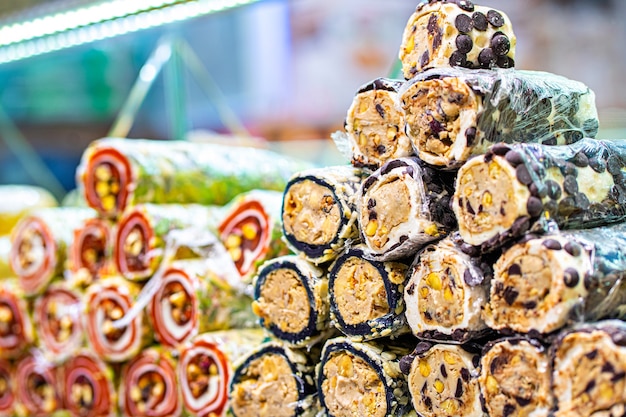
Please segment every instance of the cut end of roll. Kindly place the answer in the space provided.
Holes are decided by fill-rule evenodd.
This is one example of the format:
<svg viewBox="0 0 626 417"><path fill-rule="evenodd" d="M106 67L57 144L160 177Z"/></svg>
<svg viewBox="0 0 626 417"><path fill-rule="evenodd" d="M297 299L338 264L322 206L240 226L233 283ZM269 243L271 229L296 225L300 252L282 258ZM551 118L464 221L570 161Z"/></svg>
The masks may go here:
<svg viewBox="0 0 626 417"><path fill-rule="evenodd" d="M149 220L142 212L138 211L131 211L120 220L115 245L114 259L118 271L124 276L130 279L138 280L147 278L153 274L156 267L152 261L152 256L150 252L152 248L153 231Z"/></svg>
<svg viewBox="0 0 626 417"><path fill-rule="evenodd" d="M108 218L116 218L125 210L129 195L128 189L132 181L132 171L130 163L124 155L112 147L99 146L89 153L81 176L86 200L90 207L94 208L101 216Z"/></svg>
<svg viewBox="0 0 626 417"><path fill-rule="evenodd" d="M56 244L46 223L36 217L27 217L18 224L13 232L12 245L9 257L12 269L19 278L21 287L27 295L33 295L41 292L53 276L57 267L56 253L57 249Z"/></svg>

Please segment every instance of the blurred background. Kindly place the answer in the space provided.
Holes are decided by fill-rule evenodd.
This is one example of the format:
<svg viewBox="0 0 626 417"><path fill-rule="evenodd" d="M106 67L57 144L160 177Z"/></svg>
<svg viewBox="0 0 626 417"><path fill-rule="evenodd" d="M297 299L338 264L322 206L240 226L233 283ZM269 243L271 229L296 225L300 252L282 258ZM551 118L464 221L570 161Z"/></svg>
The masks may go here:
<svg viewBox="0 0 626 417"><path fill-rule="evenodd" d="M32 184L48 186L58 198L75 186L74 174L85 146L110 132L138 79L148 88L144 100L137 102L128 138L174 139L182 135L200 140L214 133L233 133L233 127L241 126L253 136L268 139L268 146L327 164L343 161L329 137L332 131L340 129L357 87L376 77L389 75L395 63L404 27L418 0L236 0L153 0L149 12L95 27L72 30L38 44L31 42L7 52L9 44L1 29L20 23L24 40L37 31L58 31L45 16L63 15L68 26L92 23L107 13L122 14L151 0L1 0L0 11L0 184ZM600 138L626 138L626 52L626 1L620 0L482 0L476 4L491 6L510 15L517 38L516 67L553 72L585 83L595 91L600 115ZM164 38L182 40L198 57L203 71L193 73L173 57L158 74L154 67L141 69ZM197 3L210 4L209 8L176 17L162 7Z"/></svg>

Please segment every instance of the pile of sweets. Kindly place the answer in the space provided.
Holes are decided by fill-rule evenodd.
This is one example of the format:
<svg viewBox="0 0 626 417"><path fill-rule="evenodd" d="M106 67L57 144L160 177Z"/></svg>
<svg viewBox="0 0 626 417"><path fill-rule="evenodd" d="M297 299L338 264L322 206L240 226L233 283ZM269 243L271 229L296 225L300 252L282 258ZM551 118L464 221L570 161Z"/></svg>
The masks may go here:
<svg viewBox="0 0 626 417"><path fill-rule="evenodd" d="M599 127L594 93L582 83L544 72L514 69L516 39L509 19L503 12L464 1L429 1L418 5L405 28L399 52L404 80L378 78L360 87L347 113L345 130L332 136L340 149L348 149L352 165L308 169L295 174L285 187L282 211L283 238L294 253L266 261L253 279L253 311L273 338L237 360L229 393L231 412L238 417L267 416L426 416L623 416L626 412L626 324L618 320L626 313L626 225L620 224L626 217L626 142L593 140Z"/></svg>
<svg viewBox="0 0 626 417"><path fill-rule="evenodd" d="M11 237L2 237L0 258L0 416L181 416L223 416L228 410L228 386L234 360L268 339L257 323L251 309L250 282L261 261L289 253L282 239L280 216L283 190L292 174L311 167L310 163L299 161L266 150L184 142L105 138L92 143L85 152L76 176L82 193L75 205L58 207L14 189L0 189L2 198L24 201L28 209L18 210L7 204L0 205L1 225L12 228Z"/></svg>

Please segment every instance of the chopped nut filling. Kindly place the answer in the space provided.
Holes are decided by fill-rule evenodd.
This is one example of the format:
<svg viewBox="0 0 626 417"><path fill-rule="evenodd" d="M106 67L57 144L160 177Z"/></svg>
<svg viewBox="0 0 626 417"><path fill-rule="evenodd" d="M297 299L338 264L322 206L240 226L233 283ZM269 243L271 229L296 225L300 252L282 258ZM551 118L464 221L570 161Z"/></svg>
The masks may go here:
<svg viewBox="0 0 626 417"><path fill-rule="evenodd" d="M29 227L24 230L20 237L18 249L18 264L25 275L29 275L29 271L35 271L42 266L44 262L46 247L46 242L44 236L37 230L32 227Z"/></svg>
<svg viewBox="0 0 626 417"><path fill-rule="evenodd" d="M450 327L460 324L464 319L464 311L463 304L465 293L462 283L462 277L458 276L457 270L444 264L442 269L431 269L429 273L423 273L417 286L420 298L420 313L423 322L429 325L440 325L444 327Z"/></svg>
<svg viewBox="0 0 626 417"><path fill-rule="evenodd" d="M72 385L70 393L70 398L74 406L79 410L87 412L93 408L94 404L94 388L91 381L87 378L83 376L79 376Z"/></svg>
<svg viewBox="0 0 626 417"><path fill-rule="evenodd" d="M14 313L13 308L8 304L0 301L0 337L6 337L11 335L16 327L18 327L17 318Z"/></svg>
<svg viewBox="0 0 626 417"><path fill-rule="evenodd" d="M41 375L37 374L30 374L27 379L27 388L31 396L41 410L41 411L49 413L57 409L57 402L56 393L53 386Z"/></svg>
<svg viewBox="0 0 626 417"><path fill-rule="evenodd" d="M140 226L134 226L126 237L123 243L123 251L129 271L142 271L148 267L146 254L148 249L148 243L143 230Z"/></svg>
<svg viewBox="0 0 626 417"><path fill-rule="evenodd" d="M98 197L101 209L105 212L111 212L116 208L118 196L120 192L120 174L116 167L109 163L101 163L94 169L94 178L93 189Z"/></svg>
<svg viewBox="0 0 626 417"><path fill-rule="evenodd" d="M141 413L145 413L148 409L154 409L155 405L161 403L165 398L165 382L162 376L156 372L146 372L145 374L141 375L137 383L130 387L129 396L131 400L135 405L136 409Z"/></svg>
<svg viewBox="0 0 626 417"><path fill-rule="evenodd" d="M192 395L196 398L198 398L208 391L211 380L212 379L220 378L217 365L212 358L207 355L199 354L194 357L190 361L186 371L187 382L189 385Z"/></svg>
<svg viewBox="0 0 626 417"><path fill-rule="evenodd" d="M102 325L103 332L107 340L111 342L114 342L120 339L126 331L128 327L116 327L113 323L123 317L125 313L123 307L118 304L114 301L106 298L102 303L100 307L104 312L104 319Z"/></svg>
<svg viewBox="0 0 626 417"><path fill-rule="evenodd" d="M193 313L193 306L192 299L183 286L177 282L172 282L167 284L163 292L163 299L168 301L170 305L170 309L172 317L176 324L183 325L187 323L191 320Z"/></svg>
<svg viewBox="0 0 626 417"><path fill-rule="evenodd" d="M74 323L72 315L67 309L72 307L66 305L58 306L57 302L52 300L46 304L47 309L46 312L46 320L51 333L57 342L61 343L67 341L70 337L74 329Z"/></svg>

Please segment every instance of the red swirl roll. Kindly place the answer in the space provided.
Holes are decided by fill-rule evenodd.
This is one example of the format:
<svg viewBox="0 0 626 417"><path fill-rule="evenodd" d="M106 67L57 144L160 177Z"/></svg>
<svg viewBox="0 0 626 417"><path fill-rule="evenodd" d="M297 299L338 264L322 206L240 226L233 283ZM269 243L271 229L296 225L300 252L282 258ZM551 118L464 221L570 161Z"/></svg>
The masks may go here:
<svg viewBox="0 0 626 417"><path fill-rule="evenodd" d="M64 207L43 209L32 213L20 221L13 231L10 258L11 267L20 280L20 284L26 295L37 295L44 291L47 286L55 276L62 275L67 257L67 250L73 238L73 230L79 226L86 219L95 216L95 212L87 208Z"/></svg>
<svg viewBox="0 0 626 417"><path fill-rule="evenodd" d="M191 344L181 351L178 367L178 376L185 408L189 415L218 417L225 416L229 407L228 396L229 385L233 372L233 362L262 343L265 337L261 330L232 330L228 331L216 332L202 334L195 338Z"/></svg>
<svg viewBox="0 0 626 417"><path fill-rule="evenodd" d="M61 382L63 389L63 401L65 408L72 417L116 417L116 394L113 383L113 371L103 362L85 349L71 358L63 365Z"/></svg>
<svg viewBox="0 0 626 417"><path fill-rule="evenodd" d="M119 392L119 404L121 415L125 417L171 417L180 416L182 411L182 400L176 377L176 365L172 357L158 348L150 348L145 350L127 364L122 370Z"/></svg>
<svg viewBox="0 0 626 417"><path fill-rule="evenodd" d="M77 352L82 345L84 336L80 313L81 294L64 283L58 283L50 286L43 295L37 298L34 305L33 318L37 324L36 329L40 347L47 359L57 363L65 361L68 357Z"/></svg>
<svg viewBox="0 0 626 417"><path fill-rule="evenodd" d="M21 355L23 351L33 343L34 339L34 334L31 322L28 313L28 306L26 301L23 297L23 293L15 281L2 281L0 284L0 358L7 358L11 359Z"/></svg>
<svg viewBox="0 0 626 417"><path fill-rule="evenodd" d="M128 360L137 355L147 340L147 333L148 329L145 323L145 315L142 309L137 311L135 316L130 319L126 325L120 324L120 320L124 318L134 304L135 298L139 291L139 287L119 277L108 277L97 282L89 287L83 299L83 324L89 344L93 349L94 353L104 360L110 362L122 362Z"/></svg>
<svg viewBox="0 0 626 417"><path fill-rule="evenodd" d="M14 368L8 361L0 360L0 416L11 416L15 415L14 408L16 404L15 389L17 384L15 379Z"/></svg>
<svg viewBox="0 0 626 417"><path fill-rule="evenodd" d="M60 394L58 389L57 374L57 368L53 365L45 360L40 351L35 350L17 363L15 380L18 381L16 392L16 399L25 410L25 414L31 416L49 416L54 412L62 408L62 403Z"/></svg>
<svg viewBox="0 0 626 417"><path fill-rule="evenodd" d="M70 246L68 256L68 268L72 275L72 280L79 285L89 285L101 275L105 275L112 270L112 265L111 261L112 251L113 228L112 224L103 219L97 218L86 219L73 233L73 240Z"/></svg>

